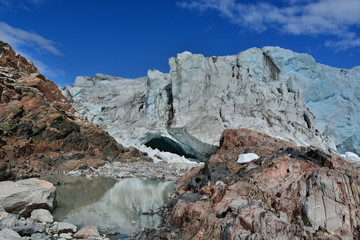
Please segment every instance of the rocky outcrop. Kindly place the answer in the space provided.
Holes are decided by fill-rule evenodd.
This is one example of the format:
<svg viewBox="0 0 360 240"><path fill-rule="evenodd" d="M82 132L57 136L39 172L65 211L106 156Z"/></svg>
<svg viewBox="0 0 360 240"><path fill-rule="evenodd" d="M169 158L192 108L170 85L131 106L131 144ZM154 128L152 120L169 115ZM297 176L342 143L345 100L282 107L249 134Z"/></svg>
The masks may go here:
<svg viewBox="0 0 360 240"><path fill-rule="evenodd" d="M49 182L33 178L31 179L21 180L16 182L8 181L4 181L0 182L0 205L9 213L17 213L23 216L29 217L33 210L40 208L52 210L56 204L56 200L55 187Z"/></svg>
<svg viewBox="0 0 360 240"><path fill-rule="evenodd" d="M33 176L43 172L58 170L68 170L102 165L107 161L119 160L126 161L147 159L141 152L135 149L127 149L118 144L114 139L101 129L93 125L76 113L54 82L41 75L33 64L14 52L8 44L0 41L0 166L0 180Z"/></svg>
<svg viewBox="0 0 360 240"><path fill-rule="evenodd" d="M177 193L171 202L165 222L168 227L164 231L161 236L178 236L161 239L338 239L360 239L360 184L359 175L350 163L335 155L326 154L322 150L312 147L297 147L292 143L271 137L265 134L245 129L234 130L230 129L224 131L221 137L220 148L203 167L194 168L191 172L177 182ZM243 164L237 162L238 155L246 153L254 153L258 155L259 159ZM178 230L168 230L175 226Z"/></svg>
<svg viewBox="0 0 360 240"><path fill-rule="evenodd" d="M336 148L328 135L329 131L322 131L323 135L317 131L318 127L313 114L303 102L305 95L300 93L298 88L290 78L291 72L281 64L279 59L273 60L276 53L280 55L283 50L275 48L258 49L254 48L233 56L217 57L206 57L202 55L185 52L169 60L170 68L170 74L165 74L155 70L149 71L147 78L133 79L124 79L98 74L94 77L77 77L74 86L65 88L64 93L70 100L75 108L93 122L102 126L121 143L127 146L134 145L147 152L146 146L160 149L164 142L169 143L167 148L162 150L193 158L203 159L215 152L218 145L218 139L224 129L243 127L263 132L275 137L279 137L304 146L313 145L332 149Z"/></svg>

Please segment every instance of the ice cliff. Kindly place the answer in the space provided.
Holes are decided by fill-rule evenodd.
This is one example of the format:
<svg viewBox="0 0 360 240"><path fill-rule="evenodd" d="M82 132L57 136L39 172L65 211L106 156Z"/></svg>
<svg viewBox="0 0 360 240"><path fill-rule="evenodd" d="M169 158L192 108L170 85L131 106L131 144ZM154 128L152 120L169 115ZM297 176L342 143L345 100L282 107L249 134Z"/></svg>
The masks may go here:
<svg viewBox="0 0 360 240"><path fill-rule="evenodd" d="M216 57L204 57L203 55L184 52L169 60L170 70L168 74L153 70L148 71L147 77L136 79L127 79L98 74L93 77L77 77L74 85L63 89L66 96L72 101L75 108L93 122L102 126L118 141L126 146L134 145L145 151L149 152L151 157L166 158L156 148L189 158L201 159L214 152L218 144L218 139L225 128L247 128L266 133L272 136L291 141L299 145L314 145L327 149L337 149L341 152L346 151L360 152L358 132L359 126L359 104L360 68L355 68L350 70L336 69L318 63L310 56L275 47L266 47L262 49L253 48L232 56Z"/></svg>

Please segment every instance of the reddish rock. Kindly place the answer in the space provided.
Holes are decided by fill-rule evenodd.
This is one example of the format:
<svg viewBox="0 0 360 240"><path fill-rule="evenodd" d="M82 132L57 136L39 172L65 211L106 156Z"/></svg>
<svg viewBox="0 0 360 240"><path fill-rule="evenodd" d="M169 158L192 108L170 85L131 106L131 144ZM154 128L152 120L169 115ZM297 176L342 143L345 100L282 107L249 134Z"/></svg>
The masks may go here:
<svg viewBox="0 0 360 240"><path fill-rule="evenodd" d="M107 161L126 161L149 160L144 154L136 149L127 149L118 144L110 135L92 124L75 112L69 102L62 94L59 88L53 82L41 75L33 64L14 52L8 44L0 41L0 157L1 161L0 172L0 180L12 178L22 178L34 176L50 171L63 170L72 170L91 166L96 167L103 165Z"/></svg>
<svg viewBox="0 0 360 240"><path fill-rule="evenodd" d="M74 237L76 238L85 239L89 237L100 237L100 235L96 227L92 226L83 226L79 231L75 233Z"/></svg>
<svg viewBox="0 0 360 240"><path fill-rule="evenodd" d="M360 239L360 175L350 164L334 154L326 153L319 149L312 147L298 147L289 142L274 138L267 135L246 129L233 130L224 130L221 137L220 148L203 167L194 169L187 175L181 178L177 184L177 193L171 203L165 218L166 224L170 227L177 227L181 232L179 239L314 239ZM235 162L241 153L257 153L261 158L248 163L242 164Z"/></svg>

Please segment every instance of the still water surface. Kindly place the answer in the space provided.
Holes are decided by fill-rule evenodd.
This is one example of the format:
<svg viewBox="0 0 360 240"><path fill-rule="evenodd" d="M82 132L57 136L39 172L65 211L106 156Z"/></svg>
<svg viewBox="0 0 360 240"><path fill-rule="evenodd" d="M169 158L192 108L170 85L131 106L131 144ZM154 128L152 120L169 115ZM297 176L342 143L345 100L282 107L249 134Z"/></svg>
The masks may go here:
<svg viewBox="0 0 360 240"><path fill-rule="evenodd" d="M107 178L93 178L91 179L83 177L79 178L66 176L52 176L47 178L47 180L54 183L59 182L66 183L61 185L57 186L57 192L58 206L53 213L54 217L57 221L64 221L80 226L90 225L97 226L100 232L107 234L114 234L116 233L129 234L136 232L145 227L152 227L160 225L162 220L161 216L157 215L148 215L142 214L151 210L155 212L161 208L167 201L174 188L174 182L167 181L149 180L134 178L120 180L116 180Z"/></svg>

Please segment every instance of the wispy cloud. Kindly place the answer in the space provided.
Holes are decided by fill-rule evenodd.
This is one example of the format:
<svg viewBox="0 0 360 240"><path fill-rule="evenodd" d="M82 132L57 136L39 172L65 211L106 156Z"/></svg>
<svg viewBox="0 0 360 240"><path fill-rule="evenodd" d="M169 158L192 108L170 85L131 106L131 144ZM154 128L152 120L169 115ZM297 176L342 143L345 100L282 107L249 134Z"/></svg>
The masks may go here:
<svg viewBox="0 0 360 240"><path fill-rule="evenodd" d="M11 45L16 49L20 49L25 46L28 47L32 47L38 51L46 51L58 56L63 54L55 47L54 42L43 37L35 33L26 31L18 28L15 28L3 22L0 22L0 37L3 41L7 42Z"/></svg>
<svg viewBox="0 0 360 240"><path fill-rule="evenodd" d="M345 38L341 40L337 41L333 41L329 40L325 42L325 45L329 47L332 47L340 51L355 47L359 47L360 45L360 38L355 38L356 37L352 38Z"/></svg>
<svg viewBox="0 0 360 240"><path fill-rule="evenodd" d="M10 7L11 6L11 2L8 0L0 0L0 5L5 5L3 6Z"/></svg>
<svg viewBox="0 0 360 240"><path fill-rule="evenodd" d="M319 0L315 1L305 0L300 0L278 1L278 4L261 1L254 1L254 3L244 3L234 0L190 0L177 2L181 8L198 10L202 12L209 10L219 11L220 15L241 26L258 32L262 32L271 29L278 29L280 32L295 35L319 35L336 37L338 41L327 41L325 45L341 49L347 49L353 47L360 46L360 38L356 35L355 30L360 28L360 0Z"/></svg>
<svg viewBox="0 0 360 240"><path fill-rule="evenodd" d="M27 4L25 3L34 4L38 4L46 1L48 0L0 0L0 5L2 4L8 7L13 6L18 6L16 5L20 3L23 4Z"/></svg>
<svg viewBox="0 0 360 240"><path fill-rule="evenodd" d="M18 28L13 27L3 22L0 22L0 40L4 41L10 44L15 50L15 51L34 63L43 74L49 76L57 76L62 75L62 70L53 70L44 63L36 58L32 57L35 55L38 55L42 53L49 53L58 56L62 55L61 51L56 48L54 42L43 37L35 33L26 31Z"/></svg>
<svg viewBox="0 0 360 240"><path fill-rule="evenodd" d="M0 11L7 11L13 9L20 9L24 10L29 11L35 6L40 6L45 2L50 0L0 0Z"/></svg>

